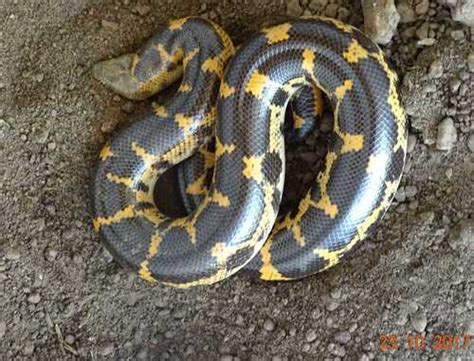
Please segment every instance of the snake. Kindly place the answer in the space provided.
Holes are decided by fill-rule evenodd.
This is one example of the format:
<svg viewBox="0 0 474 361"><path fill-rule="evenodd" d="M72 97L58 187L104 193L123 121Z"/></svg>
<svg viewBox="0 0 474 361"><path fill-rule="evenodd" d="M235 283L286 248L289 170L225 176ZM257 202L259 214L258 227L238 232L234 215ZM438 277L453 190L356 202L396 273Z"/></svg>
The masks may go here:
<svg viewBox="0 0 474 361"><path fill-rule="evenodd" d="M134 270L145 280L179 288L213 284L241 271L262 280L283 281L299 279L325 270L339 263L378 223L390 205L402 176L406 156L407 136L406 117L397 92L398 77L389 65L382 50L358 29L335 19L320 17L297 18L265 28L250 38L236 51L229 36L215 23L195 16L172 21L139 51L101 62L94 66L93 75L112 90L130 99L144 99L181 79L177 92L169 102L153 104L152 111L117 133L101 150L94 181L93 225L106 247L120 263ZM306 88L319 89L327 99L334 116L334 125L323 167L296 209L277 219L284 184L285 158L284 123L288 104ZM212 157L212 178L199 204L191 213L183 217L171 218L161 212L153 197L156 181L164 172L196 154L213 140L215 145Z"/></svg>

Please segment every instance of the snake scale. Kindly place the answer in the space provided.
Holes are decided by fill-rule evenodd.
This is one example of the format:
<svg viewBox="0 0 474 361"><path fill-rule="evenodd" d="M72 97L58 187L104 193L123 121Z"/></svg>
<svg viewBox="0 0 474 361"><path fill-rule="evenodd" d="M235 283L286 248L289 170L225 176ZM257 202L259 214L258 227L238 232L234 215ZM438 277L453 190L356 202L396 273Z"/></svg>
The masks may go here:
<svg viewBox="0 0 474 361"><path fill-rule="evenodd" d="M300 18L264 29L246 42L236 52L228 35L217 24L195 17L173 20L136 54L129 54L97 64L93 70L94 76L111 89L128 98L144 99L182 78L175 96L167 104L154 104L152 112L121 131L102 148L94 185L94 227L109 250L119 262L137 271L142 278L181 288L214 283L241 270L263 280L294 280L322 271L334 265L363 238L384 214L391 202L401 177L406 155L406 118L396 90L397 76L389 67L382 51L356 28L330 18ZM324 167L295 210L277 220L283 188L285 169L284 134L285 113L289 102L308 95L308 89L325 93L334 114L334 126ZM201 151L213 138L215 151L207 153L208 167L213 167L211 183L196 179L194 196L205 188L196 209L185 217L171 218L160 212L153 198L155 183L165 171ZM305 119L295 122L293 129L304 123Z"/></svg>

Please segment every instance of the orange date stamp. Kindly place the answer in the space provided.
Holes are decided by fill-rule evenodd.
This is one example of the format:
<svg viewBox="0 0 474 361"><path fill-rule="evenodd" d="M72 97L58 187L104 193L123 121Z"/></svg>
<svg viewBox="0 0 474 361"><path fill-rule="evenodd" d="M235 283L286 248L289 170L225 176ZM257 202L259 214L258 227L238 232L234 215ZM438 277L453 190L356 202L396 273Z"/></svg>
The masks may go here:
<svg viewBox="0 0 474 361"><path fill-rule="evenodd" d="M458 335L452 334L435 334L431 337L418 333L412 334L410 333L404 336L400 336L396 334L387 334L379 335L379 349L382 351L396 351L402 348L415 351L421 351L428 347L436 351L458 351L467 350L470 348L471 340L471 335L467 334L468 333Z"/></svg>

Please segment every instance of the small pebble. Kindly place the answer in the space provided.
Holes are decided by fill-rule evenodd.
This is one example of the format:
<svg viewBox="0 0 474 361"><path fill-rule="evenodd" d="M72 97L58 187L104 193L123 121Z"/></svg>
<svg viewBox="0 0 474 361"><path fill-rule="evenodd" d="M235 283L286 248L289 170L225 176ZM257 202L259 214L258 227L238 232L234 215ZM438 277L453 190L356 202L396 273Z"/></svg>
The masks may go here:
<svg viewBox="0 0 474 361"><path fill-rule="evenodd" d="M0 321L0 339L2 339L6 333L6 322L2 321Z"/></svg>
<svg viewBox="0 0 474 361"><path fill-rule="evenodd" d="M333 355L341 357L344 357L346 354L345 348L343 346L330 343L328 346L328 351Z"/></svg>
<svg viewBox="0 0 474 361"><path fill-rule="evenodd" d="M37 293L32 293L34 294L29 295L27 299L28 302L34 304L38 304L41 300L41 296Z"/></svg>
<svg viewBox="0 0 474 361"><path fill-rule="evenodd" d="M452 93L456 93L458 90L462 82L461 81L459 78L452 78L451 80L450 78L449 85L450 90Z"/></svg>
<svg viewBox="0 0 474 361"><path fill-rule="evenodd" d="M427 325L427 318L425 313L423 312L421 312L417 314L412 318L412 325L415 330L420 333L425 331L425 329Z"/></svg>
<svg viewBox="0 0 474 361"><path fill-rule="evenodd" d="M137 5L134 9L134 11L140 15L140 16L144 16L151 12L151 7L146 5Z"/></svg>
<svg viewBox="0 0 474 361"><path fill-rule="evenodd" d="M104 29L111 30L115 31L119 29L119 25L116 22L110 21L103 19L101 22L101 24Z"/></svg>
<svg viewBox="0 0 474 361"><path fill-rule="evenodd" d="M25 343L23 347L23 353L25 356L29 356L33 354L35 348L33 343L29 341Z"/></svg>
<svg viewBox="0 0 474 361"><path fill-rule="evenodd" d="M464 34L463 30L452 30L450 34L451 38L456 41L460 41L460 40L464 39Z"/></svg>
<svg viewBox="0 0 474 361"><path fill-rule="evenodd" d="M20 253L18 251L11 249L9 249L5 255L6 259L13 261L19 260L20 258Z"/></svg>
<svg viewBox="0 0 474 361"><path fill-rule="evenodd" d="M67 334L65 338L65 342L70 345L74 344L75 340L75 337L73 335Z"/></svg>
<svg viewBox="0 0 474 361"><path fill-rule="evenodd" d="M441 61L441 60L438 59L434 61L433 62L430 67L429 72L429 76L433 78L440 78L443 74L443 65Z"/></svg>
<svg viewBox="0 0 474 361"><path fill-rule="evenodd" d="M456 143L457 139L457 131L454 125L453 118L448 117L442 120L438 126L438 131L436 145L437 149L445 151L450 151Z"/></svg>
<svg viewBox="0 0 474 361"><path fill-rule="evenodd" d="M405 190L406 197L410 198L414 197L417 193L418 191L416 186L407 186L406 185Z"/></svg>
<svg viewBox="0 0 474 361"><path fill-rule="evenodd" d="M290 0L287 5L287 14L290 16L301 16L303 12L303 8L301 6L299 2L299 0Z"/></svg>
<svg viewBox="0 0 474 361"><path fill-rule="evenodd" d="M474 52L470 52L470 54L468 56L467 61L468 67L470 72L474 72Z"/></svg>
<svg viewBox="0 0 474 361"><path fill-rule="evenodd" d="M474 133L471 133L468 138L467 143L468 148L473 154L474 152Z"/></svg>
<svg viewBox="0 0 474 361"><path fill-rule="evenodd" d="M342 331L335 334L335 340L341 344L347 344L351 339L351 334L347 331Z"/></svg>
<svg viewBox="0 0 474 361"><path fill-rule="evenodd" d="M264 322L263 327L266 331L270 332L274 330L275 328L275 323L270 319L266 319Z"/></svg>
<svg viewBox="0 0 474 361"><path fill-rule="evenodd" d="M108 356L112 354L113 354L114 350L114 346L113 344L109 344L107 345L106 345L101 349L100 354L102 356Z"/></svg>
<svg viewBox="0 0 474 361"><path fill-rule="evenodd" d="M414 149L417 143L417 139L416 135L412 134L409 134L407 142L407 152L409 153L413 152Z"/></svg>
<svg viewBox="0 0 474 361"><path fill-rule="evenodd" d="M306 334L306 341L308 342L312 342L316 340L317 336L316 332L315 331L311 329L312 330L309 330Z"/></svg>

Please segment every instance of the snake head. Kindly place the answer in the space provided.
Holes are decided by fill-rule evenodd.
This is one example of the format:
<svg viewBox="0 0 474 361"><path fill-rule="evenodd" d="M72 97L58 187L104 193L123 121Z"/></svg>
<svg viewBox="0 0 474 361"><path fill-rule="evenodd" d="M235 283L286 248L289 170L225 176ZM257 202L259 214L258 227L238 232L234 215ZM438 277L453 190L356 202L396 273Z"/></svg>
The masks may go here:
<svg viewBox="0 0 474 361"><path fill-rule="evenodd" d="M136 62L136 54L127 54L114 58L100 62L94 65L92 69L92 76L113 91L129 99L142 99L146 96L141 96L141 92L140 90L142 83L134 74L134 69Z"/></svg>

